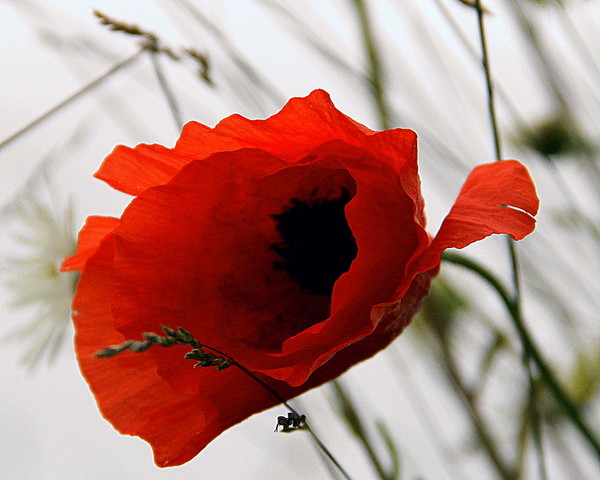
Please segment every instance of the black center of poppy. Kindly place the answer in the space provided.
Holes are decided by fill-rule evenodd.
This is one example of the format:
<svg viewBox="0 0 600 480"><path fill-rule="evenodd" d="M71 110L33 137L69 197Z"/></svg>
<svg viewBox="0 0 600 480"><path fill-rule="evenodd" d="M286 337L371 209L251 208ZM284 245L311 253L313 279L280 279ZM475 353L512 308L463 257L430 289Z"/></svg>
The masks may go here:
<svg viewBox="0 0 600 480"><path fill-rule="evenodd" d="M355 239L345 217L344 208L351 198L347 189L343 188L339 196L332 198L317 198L318 191L314 191L309 199L303 200L294 197L284 212L273 216L282 240L270 246L283 260L275 262L274 268L286 271L294 281L298 283L304 291L311 294L331 296L335 281L348 270L358 251Z"/></svg>

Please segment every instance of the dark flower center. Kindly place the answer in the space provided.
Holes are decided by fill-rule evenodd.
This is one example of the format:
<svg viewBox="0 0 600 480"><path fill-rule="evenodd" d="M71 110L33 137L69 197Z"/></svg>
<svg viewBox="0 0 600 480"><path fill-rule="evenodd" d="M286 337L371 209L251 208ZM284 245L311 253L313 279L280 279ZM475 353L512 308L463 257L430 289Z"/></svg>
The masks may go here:
<svg viewBox="0 0 600 480"><path fill-rule="evenodd" d="M348 270L358 251L355 239L345 217L344 208L351 198L347 189L342 188L340 194L334 197L317 198L318 190L313 191L309 198L304 200L293 198L284 212L273 216L282 240L270 246L282 259L274 263L274 268L285 271L301 286L302 290L310 294L331 296L334 284L341 275Z"/></svg>

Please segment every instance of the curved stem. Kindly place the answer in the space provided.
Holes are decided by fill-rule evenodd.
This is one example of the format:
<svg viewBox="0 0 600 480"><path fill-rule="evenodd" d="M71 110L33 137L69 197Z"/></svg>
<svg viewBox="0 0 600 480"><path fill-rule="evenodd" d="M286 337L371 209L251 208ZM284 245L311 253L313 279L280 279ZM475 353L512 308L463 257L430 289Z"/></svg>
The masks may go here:
<svg viewBox="0 0 600 480"><path fill-rule="evenodd" d="M540 480L548 480L544 450L543 451L542 431L540 417L537 402L538 402L537 387L533 372L532 363L527 355L523 360L526 362L527 368L529 386L528 399L528 409L531 420L533 441L538 454L537 458L538 464L537 466Z"/></svg>
<svg viewBox="0 0 600 480"><path fill-rule="evenodd" d="M216 353L220 356L225 357L231 364L239 369L245 374L259 384L273 396L278 402L282 404L293 413L299 417L301 415L279 395L273 388L256 376L253 373L238 362L232 357L224 352L218 349L202 343L202 347L211 350Z"/></svg>
<svg viewBox="0 0 600 480"><path fill-rule="evenodd" d="M565 413L587 441L600 462L600 442L592 430L584 420L577 407L565 392L541 353L538 349L524 323L519 306L511 296L502 282L490 271L478 263L460 254L446 251L443 255L443 260L463 267L477 274L495 289L501 298L512 320L520 340L526 353L535 364L543 381Z"/></svg>
<svg viewBox="0 0 600 480"><path fill-rule="evenodd" d="M346 480L352 480L352 479L342 466L339 463L314 432L305 420L305 427L311 435L314 441L322 452L328 457L331 462L335 465L342 475Z"/></svg>

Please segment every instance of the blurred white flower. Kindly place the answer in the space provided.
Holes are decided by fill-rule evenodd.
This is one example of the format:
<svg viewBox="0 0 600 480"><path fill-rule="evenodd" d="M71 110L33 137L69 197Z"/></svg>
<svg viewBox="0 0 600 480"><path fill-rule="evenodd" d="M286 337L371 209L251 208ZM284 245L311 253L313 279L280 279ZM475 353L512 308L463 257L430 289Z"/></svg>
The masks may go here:
<svg viewBox="0 0 600 480"><path fill-rule="evenodd" d="M22 342L26 348L21 360L32 367L44 357L51 361L60 349L69 326L71 305L77 278L77 272L60 272L60 266L65 256L72 254L77 247L72 204L61 199L45 171L37 173L0 211L0 283L3 287L0 298L6 306L2 320L0 337Z"/></svg>

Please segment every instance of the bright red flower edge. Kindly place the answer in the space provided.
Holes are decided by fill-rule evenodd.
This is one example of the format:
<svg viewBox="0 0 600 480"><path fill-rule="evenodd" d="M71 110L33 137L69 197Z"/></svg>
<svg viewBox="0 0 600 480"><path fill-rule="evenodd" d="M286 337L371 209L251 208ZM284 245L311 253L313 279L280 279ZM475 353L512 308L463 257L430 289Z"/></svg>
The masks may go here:
<svg viewBox="0 0 600 480"><path fill-rule="evenodd" d="M140 338L145 331L160 332L160 326L184 327L201 341L228 353L287 400L327 381L387 346L411 320L439 267L443 249L462 248L489 235L503 233L519 240L533 231L539 202L526 167L512 160L482 165L472 171L435 238L427 236L417 168L416 136L409 130L371 131L338 111L324 91L318 90L303 98L294 98L277 114L265 120L249 120L234 114L212 129L194 122L187 124L173 150L157 145L141 145L135 148L117 147L96 175L117 189L136 196L120 218L89 217L80 234L77 254L65 260L63 269L82 271L73 306L78 361L103 414L121 433L140 436L152 445L157 466L174 466L189 461L222 431L277 403L269 393L235 367L222 371L192 367L182 356L189 348L177 346L166 349L157 347L143 354L125 352L111 359L97 359L94 354L106 346ZM348 271L334 283L329 316L303 328L304 317L329 311L317 297L304 297L274 274L268 279L270 292L260 277L269 258L254 255L271 230L273 207L316 186L324 192L341 186L354 193L344 212L359 249ZM303 311L292 311L278 298L296 298ZM287 313L292 326L277 324L281 312ZM231 297L250 299L232 302Z"/></svg>

